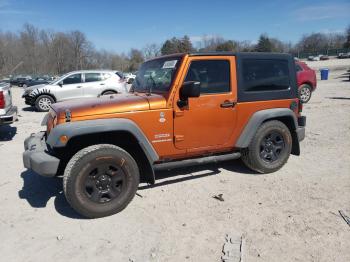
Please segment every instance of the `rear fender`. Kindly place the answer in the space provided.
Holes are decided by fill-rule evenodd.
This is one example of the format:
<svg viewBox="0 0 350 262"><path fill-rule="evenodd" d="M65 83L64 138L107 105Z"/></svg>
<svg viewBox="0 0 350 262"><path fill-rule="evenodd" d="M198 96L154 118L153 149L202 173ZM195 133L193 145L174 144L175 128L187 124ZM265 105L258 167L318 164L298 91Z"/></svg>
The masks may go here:
<svg viewBox="0 0 350 262"><path fill-rule="evenodd" d="M270 120L278 120L286 124L290 131L293 139L292 146L292 154L299 155L300 153L299 141L296 133L296 129L298 126L297 119L293 111L287 108L275 108L271 109L268 109L255 112L251 117L237 141L235 145L236 148L247 148L259 128L263 122Z"/></svg>

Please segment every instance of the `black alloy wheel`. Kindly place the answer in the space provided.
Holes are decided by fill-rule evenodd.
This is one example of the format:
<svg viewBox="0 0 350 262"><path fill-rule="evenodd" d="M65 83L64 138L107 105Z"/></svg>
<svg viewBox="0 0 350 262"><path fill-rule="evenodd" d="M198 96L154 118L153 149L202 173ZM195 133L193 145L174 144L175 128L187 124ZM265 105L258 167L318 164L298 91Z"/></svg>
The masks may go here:
<svg viewBox="0 0 350 262"><path fill-rule="evenodd" d="M276 131L272 131L272 132L266 135L262 140L260 144L260 157L265 161L270 163L276 161L279 157L281 153L284 150L285 146L285 142L282 134Z"/></svg>
<svg viewBox="0 0 350 262"><path fill-rule="evenodd" d="M85 178L84 189L87 196L91 201L98 203L103 203L108 202L119 197L123 193L123 189L126 184L126 177L125 173L122 168L114 163L103 163L88 169L88 174Z"/></svg>

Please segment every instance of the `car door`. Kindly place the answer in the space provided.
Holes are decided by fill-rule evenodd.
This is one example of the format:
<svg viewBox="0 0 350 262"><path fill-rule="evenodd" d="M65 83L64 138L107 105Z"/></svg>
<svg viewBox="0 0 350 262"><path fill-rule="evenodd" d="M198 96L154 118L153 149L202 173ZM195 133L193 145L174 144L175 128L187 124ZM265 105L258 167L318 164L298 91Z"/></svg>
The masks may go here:
<svg viewBox="0 0 350 262"><path fill-rule="evenodd" d="M82 90L83 85L82 78L82 74L80 73L76 73L70 75L65 78L58 84L61 86L56 89L57 91L56 97L58 101L62 101L70 99L79 98L83 96L83 88Z"/></svg>
<svg viewBox="0 0 350 262"><path fill-rule="evenodd" d="M96 97L102 93L102 92L105 88L105 83L103 80L103 76L101 73L97 72L91 72L87 73L84 73L84 80L83 91L84 97Z"/></svg>
<svg viewBox="0 0 350 262"><path fill-rule="evenodd" d="M236 78L235 57L210 56L208 57L190 57L186 67L184 76L182 78L182 83L189 81L193 81L200 82L201 93L199 97L188 99L188 106L182 108L175 104L174 121L174 139L175 147L179 149L187 149L188 151L206 148L211 148L228 144L234 132L236 119L236 115L235 104L237 100L236 87Z"/></svg>

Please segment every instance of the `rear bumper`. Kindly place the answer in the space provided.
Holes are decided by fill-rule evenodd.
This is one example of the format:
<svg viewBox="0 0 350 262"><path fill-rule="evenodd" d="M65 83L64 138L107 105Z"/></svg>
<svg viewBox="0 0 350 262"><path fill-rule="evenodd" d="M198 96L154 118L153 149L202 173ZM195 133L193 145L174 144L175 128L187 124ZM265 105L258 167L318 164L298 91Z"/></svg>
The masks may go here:
<svg viewBox="0 0 350 262"><path fill-rule="evenodd" d="M17 116L18 110L16 106L12 106L6 113L5 115L0 115L0 125L10 124L16 121L17 120Z"/></svg>
<svg viewBox="0 0 350 262"><path fill-rule="evenodd" d="M23 154L23 161L24 167L32 170L40 175L47 177L52 177L56 175L60 161L59 159L53 156L48 153L48 149L45 141L44 132L38 132L40 133L33 134L24 141L24 145L25 151Z"/></svg>
<svg viewBox="0 0 350 262"><path fill-rule="evenodd" d="M296 130L297 135L298 139L299 142L304 140L305 136L305 127L298 127Z"/></svg>
<svg viewBox="0 0 350 262"><path fill-rule="evenodd" d="M302 116L298 117L298 126L296 130L297 135L298 139L299 142L303 140L304 140L305 136L306 117L305 116Z"/></svg>

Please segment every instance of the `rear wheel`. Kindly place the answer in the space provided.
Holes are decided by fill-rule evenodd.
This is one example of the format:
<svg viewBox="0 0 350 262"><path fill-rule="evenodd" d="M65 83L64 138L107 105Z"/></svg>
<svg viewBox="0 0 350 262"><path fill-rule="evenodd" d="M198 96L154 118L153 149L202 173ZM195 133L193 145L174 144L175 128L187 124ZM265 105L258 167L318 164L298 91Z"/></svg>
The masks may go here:
<svg viewBox="0 0 350 262"><path fill-rule="evenodd" d="M272 120L264 123L261 125L250 143L249 147L242 150L242 159L247 167L260 173L269 173L274 172L280 169L287 161L290 155L292 147L292 139L291 134L287 126L281 122L276 120Z"/></svg>
<svg viewBox="0 0 350 262"><path fill-rule="evenodd" d="M311 98L312 90L310 86L306 84L304 84L300 86L299 91L299 98L302 103L307 103Z"/></svg>
<svg viewBox="0 0 350 262"><path fill-rule="evenodd" d="M64 183L63 189L67 200L74 209L83 216L90 218L96 218L111 215L122 211L129 203L133 198L139 185L139 172L137 164L130 154L121 148L110 144L100 144L87 147L76 153L68 163L64 173L63 183Z"/></svg>
<svg viewBox="0 0 350 262"><path fill-rule="evenodd" d="M42 112L46 112L50 110L50 105L54 103L54 99L51 96L47 95L42 95L38 97L35 102L35 107L38 111Z"/></svg>

